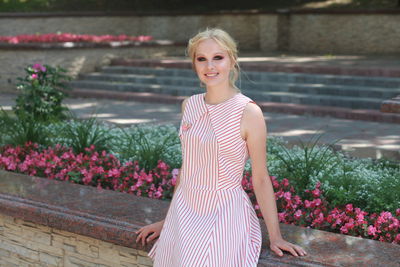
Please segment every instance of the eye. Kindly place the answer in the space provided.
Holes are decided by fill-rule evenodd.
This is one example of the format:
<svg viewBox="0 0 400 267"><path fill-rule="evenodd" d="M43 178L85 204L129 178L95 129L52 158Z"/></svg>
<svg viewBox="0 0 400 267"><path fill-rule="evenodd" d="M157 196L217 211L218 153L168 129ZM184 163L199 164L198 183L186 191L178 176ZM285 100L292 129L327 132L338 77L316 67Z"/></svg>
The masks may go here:
<svg viewBox="0 0 400 267"><path fill-rule="evenodd" d="M203 57L199 57L198 56L197 61L204 61L206 59Z"/></svg>
<svg viewBox="0 0 400 267"><path fill-rule="evenodd" d="M219 56L215 56L214 58L217 60L221 60L225 57Z"/></svg>

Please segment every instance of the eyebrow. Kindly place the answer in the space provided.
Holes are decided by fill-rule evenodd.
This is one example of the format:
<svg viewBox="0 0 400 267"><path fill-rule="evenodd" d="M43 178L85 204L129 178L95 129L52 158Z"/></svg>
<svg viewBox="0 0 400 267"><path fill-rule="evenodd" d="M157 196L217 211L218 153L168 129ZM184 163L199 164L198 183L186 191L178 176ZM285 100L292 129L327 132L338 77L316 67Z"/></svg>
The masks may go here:
<svg viewBox="0 0 400 267"><path fill-rule="evenodd" d="M224 54L224 52L218 52L214 53L214 55L220 54ZM197 53L196 56L198 56L203 55L203 56L205 55L201 53Z"/></svg>

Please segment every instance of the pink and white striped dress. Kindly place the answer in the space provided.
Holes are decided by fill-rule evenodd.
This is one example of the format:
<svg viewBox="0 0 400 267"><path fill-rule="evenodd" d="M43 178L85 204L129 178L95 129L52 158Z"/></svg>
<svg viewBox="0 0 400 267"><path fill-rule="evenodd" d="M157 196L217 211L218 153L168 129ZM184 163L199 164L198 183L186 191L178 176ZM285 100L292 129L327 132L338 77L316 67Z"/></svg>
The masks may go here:
<svg viewBox="0 0 400 267"><path fill-rule="evenodd" d="M246 143L240 136L240 122L245 107L248 102L254 102L249 98L240 93L224 102L214 105L207 104L204 99L204 93L191 96L187 102L179 131L182 148L182 164L180 178L180 183L172 199L160 236L154 244L148 255L154 262L154 267L257 267L262 241L259 221L250 200L241 185L245 163L249 156Z"/></svg>

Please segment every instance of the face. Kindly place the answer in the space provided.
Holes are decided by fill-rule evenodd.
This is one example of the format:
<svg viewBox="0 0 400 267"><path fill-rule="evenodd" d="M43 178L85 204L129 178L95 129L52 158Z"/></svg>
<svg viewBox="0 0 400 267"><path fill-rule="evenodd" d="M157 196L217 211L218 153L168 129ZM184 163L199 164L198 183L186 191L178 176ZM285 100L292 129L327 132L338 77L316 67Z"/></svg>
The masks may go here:
<svg viewBox="0 0 400 267"><path fill-rule="evenodd" d="M205 83L207 87L224 86L229 86L229 73L233 66L232 61L229 56L226 50L223 49L218 43L211 39L207 39L200 42L197 47L195 54L195 58L194 63L197 74L200 80Z"/></svg>

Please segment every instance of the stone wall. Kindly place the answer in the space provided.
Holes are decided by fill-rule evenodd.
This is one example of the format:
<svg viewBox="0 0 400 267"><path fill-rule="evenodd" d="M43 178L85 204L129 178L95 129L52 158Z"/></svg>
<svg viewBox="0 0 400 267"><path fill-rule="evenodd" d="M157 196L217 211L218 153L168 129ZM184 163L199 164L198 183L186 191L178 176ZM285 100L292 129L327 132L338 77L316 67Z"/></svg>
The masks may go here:
<svg viewBox="0 0 400 267"><path fill-rule="evenodd" d="M44 33L67 32L83 34L109 34L116 35L120 34L137 35L150 35L159 40L172 40L176 42L187 42L189 37L194 35L200 30L210 27L216 26L221 27L231 33L234 38L238 41L240 49L247 50L259 50L260 46L259 36L260 28L265 26L259 23L264 22L258 15L250 14L227 14L223 15L192 15L170 16L166 15L156 16L111 16L89 17L36 17L28 18L24 17L12 18L0 18L0 35L6 35ZM267 43L274 43L276 38L273 30L271 33L262 37ZM268 20L267 28L271 27L275 28L274 14ZM274 49L273 44L270 48L267 44L266 48L270 49Z"/></svg>
<svg viewBox="0 0 400 267"><path fill-rule="evenodd" d="M92 72L103 66L108 65L112 59L121 57L148 58L162 58L168 55L179 55L183 53L184 47L175 45L169 46L144 46L117 48L75 48L55 49L51 48L33 49L0 49L0 55L2 67L0 69L0 92L16 92L17 77L23 77L25 74L24 68L35 63L40 63L55 66L59 65L67 70L71 76L75 77L80 73L85 73Z"/></svg>
<svg viewBox="0 0 400 267"><path fill-rule="evenodd" d="M0 170L0 266L11 267L45 266L50 267L89 267L152 266L152 261L148 254L156 241L155 239L144 245L135 242L137 236L136 232L140 227L165 219L171 202L67 182L29 176ZM262 250L257 267L297 266L399 266L400 246L398 245L291 225L279 224L284 239L302 246L309 254L304 257L294 257L290 255L278 256L270 250L266 225L263 219L259 219L262 235Z"/></svg>
<svg viewBox="0 0 400 267"><path fill-rule="evenodd" d="M47 14L20 15L0 14L0 35L5 35L66 32L85 34L111 34L150 35L159 40L167 39L176 42L186 43L190 37L207 27L221 27L229 32L239 42L239 51L261 51L267 53L277 51L305 53L313 53L358 54L362 53L375 54L383 54L400 53L400 10L376 11L287 11L263 13L254 12L195 14L158 14L154 15L126 14L75 14L65 14L61 15Z"/></svg>
<svg viewBox="0 0 400 267"><path fill-rule="evenodd" d="M57 266L85 266L89 267L93 266L110 267L122 266L127 267L139 267L152 266L152 262L145 251L143 251L114 244L89 237L45 226L0 214L0 266L10 267L41 266L53 267Z"/></svg>
<svg viewBox="0 0 400 267"><path fill-rule="evenodd" d="M334 54L339 53L367 53L371 54L390 53L400 53L400 16L387 14L357 14L353 15L349 14L299 14L291 16L289 36L289 51L295 52L318 53Z"/></svg>

